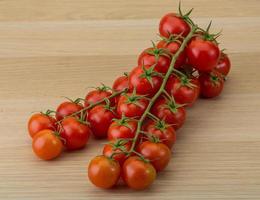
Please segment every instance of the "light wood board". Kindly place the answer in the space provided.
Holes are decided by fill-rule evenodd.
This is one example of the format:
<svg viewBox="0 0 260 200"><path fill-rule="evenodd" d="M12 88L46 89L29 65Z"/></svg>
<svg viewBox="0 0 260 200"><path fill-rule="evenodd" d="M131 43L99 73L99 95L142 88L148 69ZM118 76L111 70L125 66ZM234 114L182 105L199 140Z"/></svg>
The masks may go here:
<svg viewBox="0 0 260 200"><path fill-rule="evenodd" d="M100 190L91 185L86 176L86 166L90 159L101 152L103 141L91 140L84 150L64 154L56 161L46 162L36 159L31 149L31 140L27 135L26 124L31 112L54 108L63 100L62 96L74 97L84 97L90 86L96 86L101 82L110 85L115 77L135 66L138 54L145 48L151 46L150 39L156 39L159 19L165 13L177 10L178 1L170 0L151 0L147 1L133 0L29 0L0 0L0 171L0 199L57 199L121 199L130 199L139 198L152 200L165 199L260 199L260 47L260 1L256 0L209 0L186 0L182 2L184 10L195 8L192 15L197 23L204 27L213 19L213 31L223 30L223 35L220 39L221 48L226 48L232 60L232 70L222 95L218 98L210 100L199 100L195 106L189 110L186 124L178 133L178 139L171 162L167 169L159 175L152 187L145 191L136 192L125 187L121 187L110 190Z"/></svg>

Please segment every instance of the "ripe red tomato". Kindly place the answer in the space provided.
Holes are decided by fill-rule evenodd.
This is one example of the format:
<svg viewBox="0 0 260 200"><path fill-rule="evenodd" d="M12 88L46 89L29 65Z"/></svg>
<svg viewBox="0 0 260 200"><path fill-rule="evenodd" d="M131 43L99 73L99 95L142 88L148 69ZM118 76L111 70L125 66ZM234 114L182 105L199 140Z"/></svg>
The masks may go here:
<svg viewBox="0 0 260 200"><path fill-rule="evenodd" d="M166 49L171 53L174 55L179 49L181 45L182 44L174 40L168 39L170 40L163 40L165 39L161 40L157 45L157 48L162 48ZM181 52L175 63L174 68L178 69L179 68L180 68L185 64L186 60L186 52L184 51L182 52Z"/></svg>
<svg viewBox="0 0 260 200"><path fill-rule="evenodd" d="M140 190L144 189L148 187L152 184L156 177L156 171L153 166L148 162L143 161L140 157L135 156L131 156L124 162L123 166L123 170L122 175L123 179L128 186L133 189Z"/></svg>
<svg viewBox="0 0 260 200"><path fill-rule="evenodd" d="M74 113L79 111L83 109L83 106L76 101L76 102L75 102L68 101L61 103L56 110L56 118L58 121L63 119L65 117L73 114ZM77 115L80 116L80 115L81 114Z"/></svg>
<svg viewBox="0 0 260 200"><path fill-rule="evenodd" d="M33 138L35 134L39 132L40 131L45 129L56 130L56 120L54 118L47 114L41 113L36 113L31 116L28 122L28 130L31 137Z"/></svg>
<svg viewBox="0 0 260 200"><path fill-rule="evenodd" d="M60 132L60 136L65 140L64 145L68 150L75 150L83 148L86 144L88 140L91 133L91 131L88 125L84 124L77 119L73 117L66 117L61 123Z"/></svg>
<svg viewBox="0 0 260 200"><path fill-rule="evenodd" d="M87 117L89 123L93 134L96 138L107 138L107 132L109 127L112 122L113 119L117 117L113 110L110 110L113 108L108 108L104 105L97 105L90 110Z"/></svg>
<svg viewBox="0 0 260 200"><path fill-rule="evenodd" d="M33 138L32 147L35 154L40 158L44 160L49 160L53 159L57 157L61 154L63 147L62 143L59 138L55 135L54 131L47 129L46 129L39 131Z"/></svg>
<svg viewBox="0 0 260 200"><path fill-rule="evenodd" d="M229 58L228 55L222 52L218 63L216 67L215 66L215 70L216 70L225 76L227 76L229 72L231 67L231 63Z"/></svg>
<svg viewBox="0 0 260 200"><path fill-rule="evenodd" d="M152 165L153 165L157 172L164 170L167 166L170 160L171 156L171 152L170 150L165 144L161 143L156 143L148 141L144 141L146 142L141 143L138 148L139 153L143 155L146 159L150 160Z"/></svg>
<svg viewBox="0 0 260 200"><path fill-rule="evenodd" d="M139 55L138 61L138 65L141 66L145 65L146 66L150 66L155 65L154 70L161 73L165 73L167 72L170 65L171 61L170 55L163 49L153 48L149 48L145 50Z"/></svg>
<svg viewBox="0 0 260 200"><path fill-rule="evenodd" d="M137 95L130 93L128 93L120 96L117 108L117 112L120 117L124 116L131 118L135 117L136 118L140 118L144 112L147 107L149 102L147 99Z"/></svg>
<svg viewBox="0 0 260 200"><path fill-rule="evenodd" d="M88 168L88 176L90 180L95 186L106 189L110 188L116 185L120 177L121 168L118 162L105 156L101 155L96 157L91 160L89 165Z"/></svg>
<svg viewBox="0 0 260 200"><path fill-rule="evenodd" d="M174 144L176 141L176 133L174 129L169 125L167 124L163 121L159 121L157 122L153 120L149 120L145 123L144 130L144 131L158 138L162 143L166 145L171 149Z"/></svg>
<svg viewBox="0 0 260 200"><path fill-rule="evenodd" d="M112 94L112 92L108 90L109 89L105 86L101 87L99 87L95 90L90 91L86 96L85 99L85 107L88 107L91 103L95 103L100 101L104 99L105 98L110 97ZM114 98L110 99L111 106L112 105L116 104L115 103L115 99Z"/></svg>
<svg viewBox="0 0 260 200"><path fill-rule="evenodd" d="M131 142L127 142L122 140L114 140L116 141L112 141L104 146L103 151L103 155L107 157L111 157L114 152L113 159L117 161L118 161L121 166L122 166L127 157L127 156L122 150L122 148L125 152L130 150L131 148Z"/></svg>
<svg viewBox="0 0 260 200"><path fill-rule="evenodd" d="M159 25L159 29L160 35L167 38L170 37L171 33L173 35L180 35L184 36L184 37L188 35L191 29L189 24L183 19L181 17L174 13L168 13L170 14L166 14L161 20Z"/></svg>
<svg viewBox="0 0 260 200"><path fill-rule="evenodd" d="M171 75L168 80L165 87L166 91L170 94L169 95L173 96L176 102L180 104L184 104L190 106L196 101L200 93L200 85L198 79L194 78L190 79L186 77L179 77L175 75Z"/></svg>
<svg viewBox="0 0 260 200"><path fill-rule="evenodd" d="M165 121L168 124L172 125L172 127L176 130L180 128L183 125L186 118L186 113L185 108L177 104L163 98L162 98L158 100L157 100L153 106L151 110L152 113L160 119Z"/></svg>
<svg viewBox="0 0 260 200"><path fill-rule="evenodd" d="M121 120L117 120L111 123L109 127L107 135L108 135L108 140L123 139L129 139L134 138L137 126L137 122L136 120L132 120L127 118L122 118Z"/></svg>
<svg viewBox="0 0 260 200"><path fill-rule="evenodd" d="M200 75L199 79L201 86L201 96L205 98L212 98L218 96L222 92L224 84L224 81L222 75L218 72L214 71L210 73L204 73Z"/></svg>
<svg viewBox="0 0 260 200"><path fill-rule="evenodd" d="M220 52L219 48L214 42L205 40L200 37L195 37L197 38L192 39L190 43L188 45L186 51L189 62L193 67L201 72L208 72L215 68L218 62L220 56Z"/></svg>
<svg viewBox="0 0 260 200"><path fill-rule="evenodd" d="M112 87L114 91L123 91L123 90L128 88L129 86L128 87L129 83L128 85L129 80L128 79L128 75L126 74L123 76L121 76L116 79L115 80L113 84L113 87Z"/></svg>
<svg viewBox="0 0 260 200"><path fill-rule="evenodd" d="M154 72L150 66L137 66L139 67L135 67L131 72L129 76L129 89L131 93L135 89L137 94L143 95L154 96L158 90L159 90L162 83L162 77L158 76L159 75L154 74Z"/></svg>

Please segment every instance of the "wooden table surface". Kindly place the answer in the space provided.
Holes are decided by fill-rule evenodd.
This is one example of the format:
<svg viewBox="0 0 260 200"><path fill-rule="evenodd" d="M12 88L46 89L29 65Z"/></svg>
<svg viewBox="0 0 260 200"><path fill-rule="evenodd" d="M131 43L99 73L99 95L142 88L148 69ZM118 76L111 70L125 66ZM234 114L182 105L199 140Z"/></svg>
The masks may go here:
<svg viewBox="0 0 260 200"><path fill-rule="evenodd" d="M95 188L86 178L86 165L93 156L101 153L102 145L105 141L97 141L91 140L84 150L63 154L59 159L49 162L41 161L34 156L31 149L31 140L27 135L26 124L31 112L53 108L67 96L73 98L84 97L90 86L97 86L101 82L110 85L115 77L135 66L138 54L145 48L151 46L150 39L156 39L159 18L165 13L177 10L178 1L168 0L151 0L147 1L133 0L43 0L0 0L0 176L0 199L78 199L128 199L139 198L152 200L168 199L260 199L260 82L260 4L259 0L214 0L186 0L182 2L184 11L194 7L194 20L204 28L212 18L214 32L223 28L223 35L220 39L222 48L226 48L232 60L232 70L223 93L219 98L210 100L199 100L197 104L189 110L186 124L180 131L171 162L167 169L159 175L152 187L145 191L138 192L122 187L108 191Z"/></svg>

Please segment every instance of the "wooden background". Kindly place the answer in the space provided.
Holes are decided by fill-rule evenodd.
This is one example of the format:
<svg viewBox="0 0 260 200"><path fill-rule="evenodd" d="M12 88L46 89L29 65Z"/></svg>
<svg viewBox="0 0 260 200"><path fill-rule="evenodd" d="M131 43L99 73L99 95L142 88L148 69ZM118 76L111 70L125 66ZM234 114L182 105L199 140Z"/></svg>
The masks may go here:
<svg viewBox="0 0 260 200"><path fill-rule="evenodd" d="M159 18L165 13L177 10L178 1L170 0L68 0L0 0L0 171L0 199L78 199L128 199L139 198L152 200L165 199L260 199L260 82L260 0L254 0L186 0L182 2L184 11L195 7L193 14L194 20L204 28L212 18L214 31L223 30L223 35L220 40L222 48L227 48L232 60L233 69L220 98L209 100L201 100L189 111L186 124L179 132L178 141L174 149L172 161L168 167L158 178L150 189L138 192L122 187L107 191L94 188L86 178L86 166L90 158L101 153L102 145L105 141L97 141L91 140L85 150L64 154L59 159L49 162L40 161L32 154L31 141L27 133L26 124L31 112L53 108L67 96L73 98L85 95L89 86L97 86L100 82L111 84L114 78L123 72L128 71L136 65L137 55L145 48L151 46L150 39L156 39Z"/></svg>

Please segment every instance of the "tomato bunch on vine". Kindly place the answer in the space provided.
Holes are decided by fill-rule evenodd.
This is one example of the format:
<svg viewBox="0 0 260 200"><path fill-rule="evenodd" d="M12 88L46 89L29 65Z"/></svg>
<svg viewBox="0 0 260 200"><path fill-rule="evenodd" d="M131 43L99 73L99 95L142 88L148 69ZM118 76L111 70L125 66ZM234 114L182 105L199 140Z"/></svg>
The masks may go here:
<svg viewBox="0 0 260 200"><path fill-rule="evenodd" d="M185 108L193 106L199 97L206 98L213 98L220 95L231 66L228 55L221 50L217 39L221 33L214 34L210 33L211 21L205 30L194 23L190 17L192 9L184 15L179 5L179 13L169 13L162 17L159 26L160 39L157 43L153 42L151 47L145 49L139 56L135 67L129 72L117 78L114 82L112 88L102 85L88 92L85 98L79 98L75 100L69 99L59 105L55 111L50 110L32 115L28 123L28 130L31 137L33 150L38 157L44 160L51 160L59 156L65 148L70 151L85 148L91 134L98 139L107 139L108 143L104 145L101 154L93 158L89 163L87 171L89 180L98 187L107 189L115 186L121 178L129 188L140 190L149 187L154 181L157 175L166 168L172 156L171 150L175 143L178 130L184 125L187 113Z"/></svg>

